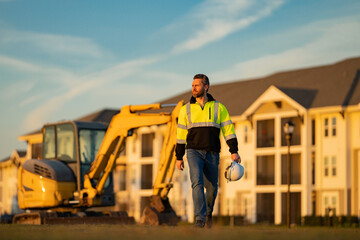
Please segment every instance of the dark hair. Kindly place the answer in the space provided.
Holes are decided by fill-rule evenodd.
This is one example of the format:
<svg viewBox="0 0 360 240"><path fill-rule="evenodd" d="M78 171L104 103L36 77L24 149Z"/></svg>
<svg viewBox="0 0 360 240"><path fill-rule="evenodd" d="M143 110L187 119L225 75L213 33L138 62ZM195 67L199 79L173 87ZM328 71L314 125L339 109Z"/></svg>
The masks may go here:
<svg viewBox="0 0 360 240"><path fill-rule="evenodd" d="M208 85L210 88L209 78L204 74L196 74L193 79L202 79L202 83L205 85Z"/></svg>

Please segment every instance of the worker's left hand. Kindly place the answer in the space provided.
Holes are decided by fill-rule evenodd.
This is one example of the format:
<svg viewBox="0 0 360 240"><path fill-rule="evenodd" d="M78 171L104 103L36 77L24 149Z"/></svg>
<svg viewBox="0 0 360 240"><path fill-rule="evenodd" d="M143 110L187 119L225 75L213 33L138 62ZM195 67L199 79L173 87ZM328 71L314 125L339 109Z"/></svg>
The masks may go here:
<svg viewBox="0 0 360 240"><path fill-rule="evenodd" d="M239 154L238 153L235 153L231 154L231 158L233 162L234 161L238 163L241 163L241 159Z"/></svg>

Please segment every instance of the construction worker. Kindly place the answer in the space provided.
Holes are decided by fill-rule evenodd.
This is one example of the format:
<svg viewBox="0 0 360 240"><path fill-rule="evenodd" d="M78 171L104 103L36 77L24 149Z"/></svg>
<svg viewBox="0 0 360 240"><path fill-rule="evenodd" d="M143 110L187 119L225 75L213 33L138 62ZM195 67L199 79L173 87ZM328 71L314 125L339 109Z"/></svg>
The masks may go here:
<svg viewBox="0 0 360 240"><path fill-rule="evenodd" d="M232 160L238 162L242 162L238 153L238 143L232 123L227 110L224 105L216 101L208 92L210 84L207 76L203 74L198 74L194 76L192 86L192 96L189 103L183 106L179 114L177 133L176 156L177 158L176 165L179 170L183 170L184 166L183 157L186 149L186 155L189 167L190 178L192 186L192 194L194 205L195 223L195 227L204 227L205 225L210 228L212 224L212 212L218 189L218 172L220 145L220 130L222 132L230 151ZM204 193L204 186L206 189L206 196Z"/></svg>

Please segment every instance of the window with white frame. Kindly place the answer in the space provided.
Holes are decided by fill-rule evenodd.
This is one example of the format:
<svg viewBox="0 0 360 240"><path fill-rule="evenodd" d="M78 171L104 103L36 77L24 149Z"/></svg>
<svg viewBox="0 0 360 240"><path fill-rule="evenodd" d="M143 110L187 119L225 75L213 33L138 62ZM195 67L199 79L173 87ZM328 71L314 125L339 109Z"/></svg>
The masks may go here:
<svg viewBox="0 0 360 240"><path fill-rule="evenodd" d="M335 207L336 203L336 197L334 196L332 196L332 205L334 205Z"/></svg>
<svg viewBox="0 0 360 240"><path fill-rule="evenodd" d="M248 127L246 124L244 127L244 143L248 143L249 139L248 134Z"/></svg>
<svg viewBox="0 0 360 240"><path fill-rule="evenodd" d="M315 146L316 140L316 129L315 131L316 127L316 123L315 119L312 119L311 124L312 122L311 126L312 138L312 145Z"/></svg>
<svg viewBox="0 0 360 240"><path fill-rule="evenodd" d="M335 117L330 117L324 118L324 136L327 137L333 136L334 138L337 134L337 117L333 116Z"/></svg>
<svg viewBox="0 0 360 240"><path fill-rule="evenodd" d="M244 179L248 179L249 175L248 177L248 166L249 168L248 163L247 161L244 161L243 166L244 164L244 177L243 175Z"/></svg>
<svg viewBox="0 0 360 240"><path fill-rule="evenodd" d="M245 197L244 200L244 213L243 213L246 219L247 219L248 215L248 198Z"/></svg>
<svg viewBox="0 0 360 240"><path fill-rule="evenodd" d="M153 155L153 142L156 134L152 133L141 134L141 144L142 148L141 157L152 157Z"/></svg>
<svg viewBox="0 0 360 240"><path fill-rule="evenodd" d="M337 133L336 126L336 117L333 117L332 120L332 136L336 136L336 131Z"/></svg>
<svg viewBox="0 0 360 240"><path fill-rule="evenodd" d="M32 147L31 154L33 159L41 159L42 157L42 143L33 143L35 144L31 144L31 149Z"/></svg>
<svg viewBox="0 0 360 240"><path fill-rule="evenodd" d="M291 163L290 164L291 169L290 170L290 183L293 184L301 184L301 154L299 153L294 153L296 154L291 154L290 159ZM285 155L284 153L281 157L281 184L287 184L287 171L288 161L286 153Z"/></svg>
<svg viewBox="0 0 360 240"><path fill-rule="evenodd" d="M329 120L330 119L326 118L324 120L324 136L327 137L328 137L329 133Z"/></svg>
<svg viewBox="0 0 360 240"><path fill-rule="evenodd" d="M268 119L264 120L261 120L257 121L257 148L270 147L274 147L275 139L275 132L274 127L275 129L274 120L275 119Z"/></svg>
<svg viewBox="0 0 360 240"><path fill-rule="evenodd" d="M275 208L275 193L271 192L269 193L256 193L256 215L257 223L265 222L268 223L273 224L274 222Z"/></svg>
<svg viewBox="0 0 360 240"><path fill-rule="evenodd" d="M326 178L329 174L329 161L328 157L325 157L324 160L324 175Z"/></svg>
<svg viewBox="0 0 360 240"><path fill-rule="evenodd" d="M327 156L325 156L324 161L324 176L327 177L331 177L329 176L336 177L337 175L337 160L336 156L332 156L331 158L331 162L330 163L330 158Z"/></svg>
<svg viewBox="0 0 360 240"><path fill-rule="evenodd" d="M332 167L331 165L332 169L332 175L334 178L337 174L337 169L336 164L337 160L336 162L336 156L332 156Z"/></svg>
<svg viewBox="0 0 360 240"><path fill-rule="evenodd" d="M329 216L336 215L337 210L338 206L338 198L337 194L333 192L334 193L326 193L324 196L324 211L325 215L331 215Z"/></svg>
<svg viewBox="0 0 360 240"><path fill-rule="evenodd" d="M312 152L311 156L312 166L312 171L311 169L312 175L312 183L314 186L315 182L315 171L316 173L315 168L315 152Z"/></svg>
<svg viewBox="0 0 360 240"><path fill-rule="evenodd" d="M256 171L256 185L274 185L275 181L275 156L273 155L266 155L262 156L257 156L256 163L257 168Z"/></svg>
<svg viewBox="0 0 360 240"><path fill-rule="evenodd" d="M291 192L290 195L290 213L291 211L290 218L290 222L292 223L296 223L297 219L301 218L301 192ZM285 224L287 221L287 192L282 192L281 195L281 219L283 224Z"/></svg>
<svg viewBox="0 0 360 240"><path fill-rule="evenodd" d="M119 191L125 191L126 189L126 180L127 176L126 173L127 167L126 169L126 164L121 164L116 168L118 168L119 184Z"/></svg>
<svg viewBox="0 0 360 240"><path fill-rule="evenodd" d="M151 164L142 164L141 167L141 189L150 189L152 188L153 178L153 165Z"/></svg>

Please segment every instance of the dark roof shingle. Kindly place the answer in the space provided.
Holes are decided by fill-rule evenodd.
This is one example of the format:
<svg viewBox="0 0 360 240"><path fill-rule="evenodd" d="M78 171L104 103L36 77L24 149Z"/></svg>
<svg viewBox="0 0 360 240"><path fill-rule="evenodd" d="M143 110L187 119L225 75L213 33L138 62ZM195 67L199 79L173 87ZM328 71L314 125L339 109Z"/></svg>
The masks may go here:
<svg viewBox="0 0 360 240"><path fill-rule="evenodd" d="M107 109L103 109L103 110L98 111L85 116L81 117L75 120L78 121L95 122L99 122L107 124L109 124L111 120L114 115L120 112L120 110Z"/></svg>

